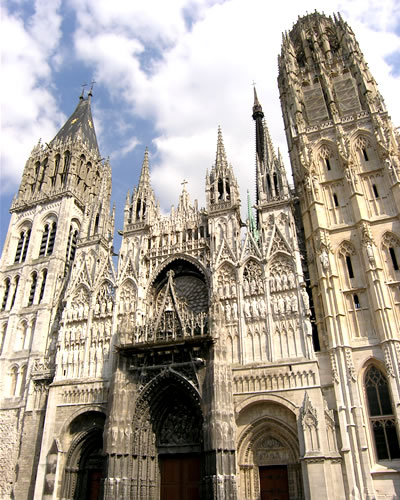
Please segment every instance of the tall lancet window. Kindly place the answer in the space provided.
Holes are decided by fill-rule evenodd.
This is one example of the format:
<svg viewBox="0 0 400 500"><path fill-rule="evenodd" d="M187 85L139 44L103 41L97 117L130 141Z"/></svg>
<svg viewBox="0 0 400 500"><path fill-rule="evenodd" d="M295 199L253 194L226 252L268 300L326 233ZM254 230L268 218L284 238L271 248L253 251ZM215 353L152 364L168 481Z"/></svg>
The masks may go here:
<svg viewBox="0 0 400 500"><path fill-rule="evenodd" d="M396 428L396 422L391 399L390 391L387 379L381 371L373 364L367 371L365 375L365 387L368 404L368 411L371 431L374 439L375 449L378 460L391 460L400 458L400 449L398 436Z"/></svg>
<svg viewBox="0 0 400 500"><path fill-rule="evenodd" d="M31 230L32 229L28 228L21 231L17 246L17 248L14 263L21 263L25 261L29 244L30 237L31 233Z"/></svg>

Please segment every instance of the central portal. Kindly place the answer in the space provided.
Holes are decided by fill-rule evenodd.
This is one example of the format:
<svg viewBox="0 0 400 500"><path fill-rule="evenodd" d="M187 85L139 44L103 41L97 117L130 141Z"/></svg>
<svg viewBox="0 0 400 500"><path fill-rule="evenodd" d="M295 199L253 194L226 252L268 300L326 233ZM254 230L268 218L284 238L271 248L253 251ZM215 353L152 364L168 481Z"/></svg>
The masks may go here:
<svg viewBox="0 0 400 500"><path fill-rule="evenodd" d="M160 482L160 500L200 500L201 468L200 456L189 454L177 454L175 455L161 455L159 458L161 481Z"/></svg>

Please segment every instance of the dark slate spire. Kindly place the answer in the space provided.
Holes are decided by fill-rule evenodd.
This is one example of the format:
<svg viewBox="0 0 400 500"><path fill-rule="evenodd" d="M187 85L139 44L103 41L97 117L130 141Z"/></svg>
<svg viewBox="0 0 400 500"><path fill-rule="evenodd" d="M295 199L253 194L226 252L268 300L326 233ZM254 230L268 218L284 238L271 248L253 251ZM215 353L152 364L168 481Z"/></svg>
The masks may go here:
<svg viewBox="0 0 400 500"><path fill-rule="evenodd" d="M92 93L90 91L87 98L84 98L83 94L80 96L78 105L73 113L51 142L50 144L53 144L59 141L64 142L71 140L79 139L86 144L89 150L93 150L99 157L100 155L90 105Z"/></svg>

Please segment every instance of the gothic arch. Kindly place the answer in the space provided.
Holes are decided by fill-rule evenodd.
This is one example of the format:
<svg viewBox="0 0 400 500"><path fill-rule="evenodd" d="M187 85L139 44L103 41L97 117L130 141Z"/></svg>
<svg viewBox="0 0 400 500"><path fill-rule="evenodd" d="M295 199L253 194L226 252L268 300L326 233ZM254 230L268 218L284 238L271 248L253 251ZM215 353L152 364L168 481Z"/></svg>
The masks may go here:
<svg viewBox="0 0 400 500"><path fill-rule="evenodd" d="M239 436L237 447L237 461L240 477L240 496L250 500L260 499L260 477L263 470L270 474L271 469L278 467L286 471L289 497L298 499L303 498L300 462L300 445L298 437L297 421L296 414L291 409L277 401L262 402L258 401L263 414L259 417L254 418L258 411L251 412L251 406L258 402L254 400L253 404L244 406L249 412L241 411L242 418L237 417L237 424L244 427Z"/></svg>
<svg viewBox="0 0 400 500"><path fill-rule="evenodd" d="M210 288L209 283L209 276L207 271L201 263L196 259L188 255L184 254L177 253L169 257L164 261L155 269L150 277L148 284L149 291L153 286L155 281L162 271L169 265L175 261L182 260L186 261L195 266L198 270L203 276L207 287Z"/></svg>
<svg viewBox="0 0 400 500"><path fill-rule="evenodd" d="M235 411L236 415L238 415L245 410L250 407L261 402L270 403L277 403L285 407L290 411L297 417L299 413L299 408L290 400L279 395L269 394L265 394L263 395L251 396L247 398L242 401L236 406Z"/></svg>
<svg viewBox="0 0 400 500"><path fill-rule="evenodd" d="M64 466L61 495L64 499L74 499L83 498L89 490L93 490L93 485L95 481L100 494L100 477L104 477L105 471L105 457L103 453L103 435L105 419L105 414L98 410L86 409L74 415L74 418L70 418L67 426L65 422L63 427L65 434L62 438L64 445L68 450L65 460Z"/></svg>
<svg viewBox="0 0 400 500"><path fill-rule="evenodd" d="M383 258L385 265L385 273L387 277L391 280L397 280L400 273L400 238L394 233L390 231L386 231L383 235L381 239L381 250Z"/></svg>

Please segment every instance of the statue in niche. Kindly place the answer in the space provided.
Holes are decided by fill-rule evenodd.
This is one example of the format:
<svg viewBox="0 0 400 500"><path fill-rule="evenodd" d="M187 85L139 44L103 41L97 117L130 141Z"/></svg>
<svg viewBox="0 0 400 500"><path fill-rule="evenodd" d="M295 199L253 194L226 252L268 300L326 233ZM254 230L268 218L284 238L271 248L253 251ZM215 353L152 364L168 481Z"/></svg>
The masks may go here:
<svg viewBox="0 0 400 500"><path fill-rule="evenodd" d="M285 300L285 305L286 313L290 313L292 309L292 303L290 295L286 295Z"/></svg>
<svg viewBox="0 0 400 500"><path fill-rule="evenodd" d="M250 288L252 296L253 295L257 293L257 285L255 279L253 279L255 278L251 279L250 284Z"/></svg>
<svg viewBox="0 0 400 500"><path fill-rule="evenodd" d="M236 297L237 296L236 285L235 283L232 283L231 288L231 295L232 297Z"/></svg>
<svg viewBox="0 0 400 500"><path fill-rule="evenodd" d="M329 258L328 253L325 247L323 247L323 248L320 255L320 259L321 265L324 271L325 271L328 269L329 265Z"/></svg>
<svg viewBox="0 0 400 500"><path fill-rule="evenodd" d="M247 296L250 294L250 290L249 283L247 279L244 279L243 286L244 291L244 295Z"/></svg>
<svg viewBox="0 0 400 500"><path fill-rule="evenodd" d="M238 318L238 308L237 303L235 300L232 305L232 315L234 320L237 320Z"/></svg>
<svg viewBox="0 0 400 500"><path fill-rule="evenodd" d="M279 314L279 310L278 301L276 297L274 296L271 297L272 308L275 315L277 315Z"/></svg>
<svg viewBox="0 0 400 500"><path fill-rule="evenodd" d="M373 264L375 263L375 259L373 247L371 241L367 241L366 244L366 251L368 259L371 264Z"/></svg>
<svg viewBox="0 0 400 500"><path fill-rule="evenodd" d="M251 310L252 316L255 320L256 319L259 317L258 304L257 299L253 297L252 301L251 302Z"/></svg>
<svg viewBox="0 0 400 500"><path fill-rule="evenodd" d="M293 293L291 299L291 310L293 313L297 313L298 311L298 301L295 293Z"/></svg>
<svg viewBox="0 0 400 500"><path fill-rule="evenodd" d="M275 282L274 277L271 277L269 281L270 288L270 292L274 292L275 290Z"/></svg>
<svg viewBox="0 0 400 500"><path fill-rule="evenodd" d="M288 275L288 280L289 288L291 288L291 289L296 287L295 280L295 276L293 272L290 272Z"/></svg>
<svg viewBox="0 0 400 500"><path fill-rule="evenodd" d="M225 315L226 321L230 321L231 319L231 307L228 301L225 305Z"/></svg>
<svg viewBox="0 0 400 500"><path fill-rule="evenodd" d="M304 312L306 316L309 316L311 314L310 307L309 297L307 292L305 288L303 287L301 287L300 291L304 308Z"/></svg>
<svg viewBox="0 0 400 500"><path fill-rule="evenodd" d="M285 301L282 295L281 294L278 298L278 309L280 314L283 315L284 315L285 311Z"/></svg>
<svg viewBox="0 0 400 500"><path fill-rule="evenodd" d="M250 304L249 300L245 300L244 303L244 312L245 316L247 319L251 317Z"/></svg>
<svg viewBox="0 0 400 500"><path fill-rule="evenodd" d="M275 277L275 287L276 291L281 291L282 289L281 282L281 278L279 274L276 274Z"/></svg>
<svg viewBox="0 0 400 500"><path fill-rule="evenodd" d="M260 315L261 318L265 318L266 314L266 309L264 299L261 297L258 302L258 307Z"/></svg>
<svg viewBox="0 0 400 500"><path fill-rule="evenodd" d="M286 290L287 288L288 281L286 273L283 273L281 278L281 282L282 290Z"/></svg>

